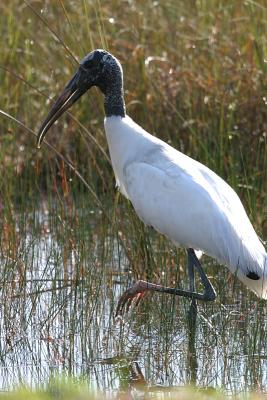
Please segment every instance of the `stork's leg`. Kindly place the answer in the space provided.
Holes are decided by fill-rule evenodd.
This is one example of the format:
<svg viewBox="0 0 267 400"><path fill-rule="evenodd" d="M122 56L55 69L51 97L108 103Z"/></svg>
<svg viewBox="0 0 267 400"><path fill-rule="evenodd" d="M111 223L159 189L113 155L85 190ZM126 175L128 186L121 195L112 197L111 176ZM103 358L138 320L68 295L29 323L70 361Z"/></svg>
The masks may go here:
<svg viewBox="0 0 267 400"><path fill-rule="evenodd" d="M212 285L206 275L193 249L187 249L188 257L189 278L190 282L190 289L189 291L176 288L171 288L141 280L137 282L130 288L125 291L121 297L118 304L116 311L116 316L122 314L124 307L127 312L133 300L134 300L138 303L147 291L157 291L163 293L167 293L171 294L185 297L190 298L193 300L214 301L216 297L216 293ZM194 266L195 266L199 274L204 287L204 293L200 293L196 292L193 284L194 280L194 276L192 275L192 271Z"/></svg>
<svg viewBox="0 0 267 400"><path fill-rule="evenodd" d="M195 292L195 274L194 267L195 261L194 257L195 255L195 251L191 252L191 249L187 249L187 261L189 281L189 285L190 291L191 293ZM190 306L188 313L189 326L190 330L195 328L196 323L197 307L196 298L192 298Z"/></svg>
<svg viewBox="0 0 267 400"><path fill-rule="evenodd" d="M188 342L187 361L188 368L187 366L188 384L191 385L195 385L196 383L197 374L198 366L196 354L196 328L197 306L196 299L192 298L189 310L188 311ZM189 281L190 292L195 292L195 273L194 269L195 261L195 256L196 258L195 252L188 248L187 252L187 256Z"/></svg>

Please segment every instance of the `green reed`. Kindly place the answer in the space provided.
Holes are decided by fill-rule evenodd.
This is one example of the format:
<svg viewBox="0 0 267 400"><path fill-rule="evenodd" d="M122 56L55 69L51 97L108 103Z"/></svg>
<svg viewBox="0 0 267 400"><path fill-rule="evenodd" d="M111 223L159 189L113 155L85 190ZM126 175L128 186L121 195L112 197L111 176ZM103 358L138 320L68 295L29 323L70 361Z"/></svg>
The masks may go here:
<svg viewBox="0 0 267 400"><path fill-rule="evenodd" d="M44 146L37 152L34 134L46 115L52 100L72 75L79 59L94 48L103 47L113 52L123 63L127 112L147 130L215 170L233 186L242 199L258 233L266 240L267 203L266 68L267 7L264 0L250 1L173 1L145 2L57 1L13 1L0 4L0 78L1 86L0 109L9 115L0 114L0 256L1 260L0 357L2 369L0 387L6 389L25 382L32 387L38 387L57 373L84 377L102 390L119 390L126 386L132 388L135 374L149 390L161 383L165 388L191 383L206 387L222 387L228 394L243 391L266 392L266 305L249 292L225 269L206 257L203 261L218 294L216 304L200 305L196 343L192 346L187 325L188 301L158 294L150 295L120 323L113 319L119 294L135 280L141 278L183 287L187 285L184 251L175 249L165 238L142 225L128 201L117 194L103 127L103 100L101 95L94 89L51 129L46 138L53 147Z"/></svg>

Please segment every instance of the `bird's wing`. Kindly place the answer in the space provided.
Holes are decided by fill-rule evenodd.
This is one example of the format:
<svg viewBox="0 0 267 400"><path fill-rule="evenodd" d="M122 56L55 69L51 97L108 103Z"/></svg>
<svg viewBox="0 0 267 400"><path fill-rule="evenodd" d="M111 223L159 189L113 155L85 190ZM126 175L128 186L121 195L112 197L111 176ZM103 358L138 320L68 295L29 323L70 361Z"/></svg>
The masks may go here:
<svg viewBox="0 0 267 400"><path fill-rule="evenodd" d="M174 165L168 172L162 169L144 162L133 162L124 169L126 188L129 197L139 217L147 224L154 227L156 230L165 235L175 243L187 247L191 247L207 252L207 243L215 241L218 234L217 226L224 222L225 217L213 200L209 192L202 181L201 175L197 176L193 176L186 173L185 169L180 169Z"/></svg>
<svg viewBox="0 0 267 400"><path fill-rule="evenodd" d="M163 169L145 162L132 162L125 167L124 172L125 186L129 197L139 217L148 225L152 226L159 232L165 235L176 244L185 247L191 247L207 254L228 265L234 265L239 261L235 258L240 254L240 248L243 240L240 234L238 227L242 225L245 218L244 225L256 235L238 197L232 189L218 176L220 189L214 190L217 184L216 174L209 179L204 175L208 175L210 170L206 169L203 173L197 164L191 164L190 168L181 168L176 164L169 164L167 168ZM231 210L231 201L234 202L233 212L237 214L234 220ZM220 199L221 190L225 199ZM240 217L237 226L234 222Z"/></svg>
<svg viewBox="0 0 267 400"><path fill-rule="evenodd" d="M198 163L201 167L199 169L203 177L212 189L215 194L219 199L233 226L238 227L239 234L243 241L253 241L258 245L259 239L254 229L238 196L236 192L221 178L215 173L203 165Z"/></svg>

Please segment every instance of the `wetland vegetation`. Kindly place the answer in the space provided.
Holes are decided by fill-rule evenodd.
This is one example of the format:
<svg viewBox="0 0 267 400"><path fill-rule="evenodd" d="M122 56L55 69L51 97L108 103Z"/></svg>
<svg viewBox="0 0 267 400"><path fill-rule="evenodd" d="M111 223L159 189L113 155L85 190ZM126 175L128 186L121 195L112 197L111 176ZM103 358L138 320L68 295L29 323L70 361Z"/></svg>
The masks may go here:
<svg viewBox="0 0 267 400"><path fill-rule="evenodd" d="M267 304L250 292L224 267L207 257L203 257L203 264L218 294L217 302L199 305L196 336L191 335L187 322L188 300L159 294L147 295L137 308L131 310L120 322L113 319L119 295L136 279L149 279L171 286L187 287L184 251L174 247L163 237L140 223L128 201L116 192L103 126L103 102L101 94L96 90L84 97L47 135L48 144L37 152L35 135L49 108L50 101L71 77L79 59L94 48L106 48L119 58L124 68L127 113L144 128L217 172L237 191L259 235L266 241L267 237L267 5L265 0L170 0L164 1L36 0L0 2L1 53L0 64L1 97L0 103L0 390L5 391L23 385L35 389L43 388L56 376L68 376L81 381L92 390L124 398L167 396L187 396L179 389L191 384L196 386L198 393L213 397L217 388L218 396L248 393L267 394Z"/></svg>

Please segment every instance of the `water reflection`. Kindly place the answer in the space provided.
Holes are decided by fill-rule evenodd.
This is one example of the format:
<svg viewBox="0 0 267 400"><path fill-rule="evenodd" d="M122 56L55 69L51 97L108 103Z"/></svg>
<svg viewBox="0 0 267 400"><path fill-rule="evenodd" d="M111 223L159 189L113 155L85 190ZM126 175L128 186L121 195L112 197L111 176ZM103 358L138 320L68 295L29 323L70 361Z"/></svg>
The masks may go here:
<svg viewBox="0 0 267 400"><path fill-rule="evenodd" d="M129 261L115 234L108 227L91 230L84 227L82 232L78 231L62 237L62 228L56 224L45 232L36 228L49 217L35 214L33 230L28 232L18 249L18 257L14 260L3 255L1 261L0 346L0 390L7 390L21 383L34 387L42 385L52 376L63 372L85 377L92 388L132 396L193 384L202 387L221 387L230 394L251 389L267 391L267 336L266 304L249 297L248 293L237 290L234 296L226 296L224 287L220 292L219 281L215 283L219 293L219 300L213 304L198 303L196 322L188 320L189 300L158 294L148 295L138 308L131 310L120 322L113 320L118 297L129 286L133 279L129 273ZM157 253L160 259L170 256L163 251ZM221 280L224 286L226 272ZM46 221L48 229L51 221Z"/></svg>

